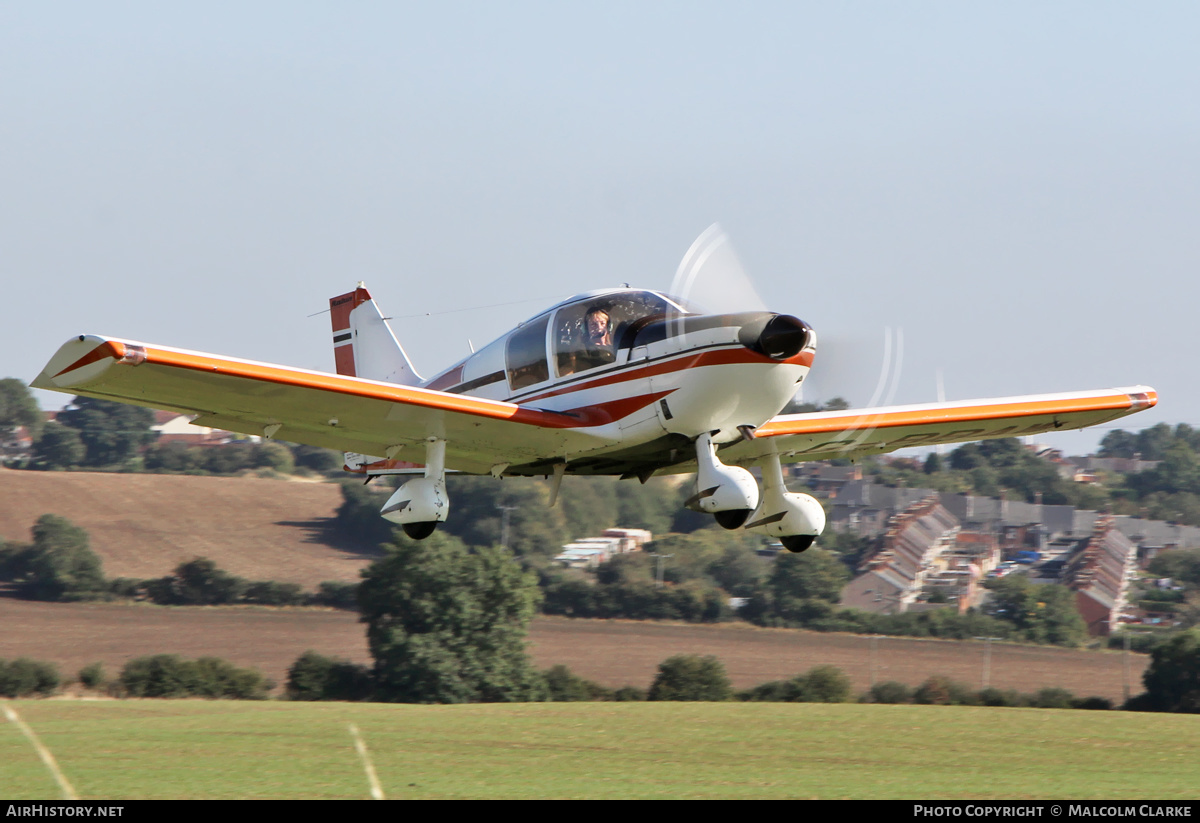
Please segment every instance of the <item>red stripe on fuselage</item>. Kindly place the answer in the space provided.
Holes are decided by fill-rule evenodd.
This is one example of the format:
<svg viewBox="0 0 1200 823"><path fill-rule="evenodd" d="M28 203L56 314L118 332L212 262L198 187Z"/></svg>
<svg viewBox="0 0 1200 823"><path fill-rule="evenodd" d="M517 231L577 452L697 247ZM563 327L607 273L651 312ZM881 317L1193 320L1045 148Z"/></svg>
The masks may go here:
<svg viewBox="0 0 1200 823"><path fill-rule="evenodd" d="M812 352L803 352L785 361L778 361L756 353L740 345L728 348L689 353L685 352L666 360L644 366L637 364L628 364L594 379L547 391L523 398L518 402L525 403L535 402L548 398L604 386L705 366L740 364L778 365L785 364L811 366L813 358Z"/></svg>

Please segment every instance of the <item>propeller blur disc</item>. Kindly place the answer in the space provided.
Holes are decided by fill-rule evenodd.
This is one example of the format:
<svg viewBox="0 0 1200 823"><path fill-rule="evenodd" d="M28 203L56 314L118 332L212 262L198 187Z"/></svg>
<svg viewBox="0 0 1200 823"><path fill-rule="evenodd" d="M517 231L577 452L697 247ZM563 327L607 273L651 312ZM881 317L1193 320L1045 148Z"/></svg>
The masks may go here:
<svg viewBox="0 0 1200 823"><path fill-rule="evenodd" d="M743 267L726 234L719 224L713 223L697 238L682 258L668 293L683 300L686 305L705 312L723 313L766 311L766 306Z"/></svg>

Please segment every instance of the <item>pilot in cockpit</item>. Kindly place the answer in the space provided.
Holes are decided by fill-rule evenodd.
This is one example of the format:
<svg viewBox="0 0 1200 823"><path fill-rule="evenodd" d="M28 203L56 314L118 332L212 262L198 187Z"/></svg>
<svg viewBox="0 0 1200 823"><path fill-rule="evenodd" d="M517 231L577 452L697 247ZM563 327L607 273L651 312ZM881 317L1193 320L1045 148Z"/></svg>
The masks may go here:
<svg viewBox="0 0 1200 823"><path fill-rule="evenodd" d="M597 307L588 311L585 320L585 334L589 353L597 353L606 352L610 361L614 352L610 316L607 310Z"/></svg>
<svg viewBox="0 0 1200 823"><path fill-rule="evenodd" d="M610 312L607 308L598 306L590 309L585 314L582 332L582 340L575 344L577 348L570 359L570 363L559 371L563 374L582 371L615 362L616 356L615 346L613 342L613 332Z"/></svg>

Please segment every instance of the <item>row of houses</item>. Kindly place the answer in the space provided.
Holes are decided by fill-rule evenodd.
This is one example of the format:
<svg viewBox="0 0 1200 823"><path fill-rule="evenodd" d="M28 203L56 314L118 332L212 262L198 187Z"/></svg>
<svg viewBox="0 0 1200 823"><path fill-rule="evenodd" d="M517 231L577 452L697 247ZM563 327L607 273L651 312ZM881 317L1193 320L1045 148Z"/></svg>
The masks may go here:
<svg viewBox="0 0 1200 823"><path fill-rule="evenodd" d="M997 534L1004 549L1020 546L1040 550L1059 537L1078 538L1091 534L1097 522L1108 515L1067 505L1055 505L955 493L940 493L932 489L886 487L862 478L846 481L830 500L829 524L832 529L873 537L884 533L890 517L915 503L936 494L940 503L958 519L965 530ZM1200 547L1200 527L1120 515L1112 516L1113 526L1138 546L1140 560L1143 564L1165 549Z"/></svg>
<svg viewBox="0 0 1200 823"><path fill-rule="evenodd" d="M1093 636L1108 635L1121 621L1132 618L1128 600L1130 584L1138 566L1139 547L1120 530L1118 518L1103 514L1092 521L1090 533L1082 537L1062 533L1044 541L1044 526L1034 523L1028 528L989 532L969 527L934 493L912 503L889 519L879 547L861 564L855 577L843 591L841 605L879 613L893 614L957 603L960 612L980 605L987 592L978 584L990 571L1004 569L1005 559L1022 553L1030 558L1032 582L1061 584L1074 591L1076 606Z"/></svg>

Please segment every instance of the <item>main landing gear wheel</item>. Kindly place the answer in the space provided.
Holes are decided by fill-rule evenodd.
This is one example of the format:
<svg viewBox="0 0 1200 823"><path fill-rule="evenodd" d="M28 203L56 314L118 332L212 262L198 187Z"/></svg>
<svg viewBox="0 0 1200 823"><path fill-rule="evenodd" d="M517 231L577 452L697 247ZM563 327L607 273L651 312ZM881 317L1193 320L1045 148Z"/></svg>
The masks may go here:
<svg viewBox="0 0 1200 823"><path fill-rule="evenodd" d="M789 551L795 553L801 553L808 549L816 539L816 535L793 535L789 536L782 536L779 538L784 547Z"/></svg>
<svg viewBox="0 0 1200 823"><path fill-rule="evenodd" d="M436 530L438 523L437 521L426 521L428 522L406 523L401 525L406 535L415 540L422 540L430 536Z"/></svg>
<svg viewBox="0 0 1200 823"><path fill-rule="evenodd" d="M719 525L725 529L730 530L734 530L740 528L748 519L752 512L752 509L735 509L731 510L719 511L714 513L715 518Z"/></svg>

